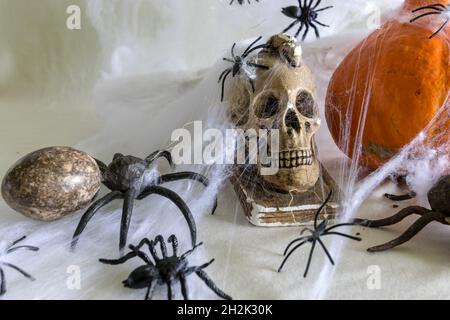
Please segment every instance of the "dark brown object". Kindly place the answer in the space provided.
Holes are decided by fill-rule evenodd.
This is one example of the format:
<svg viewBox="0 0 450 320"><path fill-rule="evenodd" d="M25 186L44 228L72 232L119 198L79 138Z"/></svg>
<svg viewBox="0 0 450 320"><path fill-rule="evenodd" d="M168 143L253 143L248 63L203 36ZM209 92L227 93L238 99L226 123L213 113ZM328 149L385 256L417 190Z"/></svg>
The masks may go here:
<svg viewBox="0 0 450 320"><path fill-rule="evenodd" d="M403 209L393 216L384 219L376 220L365 220L357 219L353 222L372 228L376 228L395 224L401 221L411 215L416 214L421 216L410 228L397 238L382 245L376 246L368 249L369 252L376 252L388 250L400 245L408 241L412 238L431 222L437 221L445 225L450 225L450 174L441 178L436 184L428 193L428 199L432 210L427 209L419 206L411 206Z"/></svg>
<svg viewBox="0 0 450 320"><path fill-rule="evenodd" d="M10 207L28 217L43 221L52 221L84 208L89 204L99 190L101 182L101 173L94 159L84 152L67 147L51 147L36 151L27 155L18 161L7 173L2 182L2 196Z"/></svg>

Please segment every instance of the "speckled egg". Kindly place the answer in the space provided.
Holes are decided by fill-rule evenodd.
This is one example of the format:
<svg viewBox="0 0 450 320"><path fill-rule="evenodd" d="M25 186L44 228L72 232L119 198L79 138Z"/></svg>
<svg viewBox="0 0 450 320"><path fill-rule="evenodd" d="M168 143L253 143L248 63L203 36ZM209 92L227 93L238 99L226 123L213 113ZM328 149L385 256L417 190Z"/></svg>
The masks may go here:
<svg viewBox="0 0 450 320"><path fill-rule="evenodd" d="M92 201L101 186L101 173L94 159L84 152L67 147L50 147L33 152L20 159L7 173L2 182L2 196L10 207L28 217L43 221L52 221L84 208Z"/></svg>

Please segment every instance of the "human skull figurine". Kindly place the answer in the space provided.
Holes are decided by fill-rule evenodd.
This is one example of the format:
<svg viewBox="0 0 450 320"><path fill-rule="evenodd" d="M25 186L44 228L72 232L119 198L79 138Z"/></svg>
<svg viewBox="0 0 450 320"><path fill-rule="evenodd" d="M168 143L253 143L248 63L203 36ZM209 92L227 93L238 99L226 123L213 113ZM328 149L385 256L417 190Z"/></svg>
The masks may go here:
<svg viewBox="0 0 450 320"><path fill-rule="evenodd" d="M244 130L255 129L279 130L279 152L271 155L272 160L279 163L279 171L273 175L261 175L261 164L258 160L258 172L262 179L275 189L284 192L304 193L314 187L320 176L320 164L318 160L314 137L319 128L321 123L318 106L315 97L315 81L312 71L302 62L302 50L296 39L284 34L273 36L267 43L267 48L261 51L256 58L258 64L262 64L271 67L267 70L256 70L255 91L249 86L248 82L243 79L237 79L232 89L228 112L230 120L239 128ZM271 142L267 141L268 146L267 150L271 151Z"/></svg>

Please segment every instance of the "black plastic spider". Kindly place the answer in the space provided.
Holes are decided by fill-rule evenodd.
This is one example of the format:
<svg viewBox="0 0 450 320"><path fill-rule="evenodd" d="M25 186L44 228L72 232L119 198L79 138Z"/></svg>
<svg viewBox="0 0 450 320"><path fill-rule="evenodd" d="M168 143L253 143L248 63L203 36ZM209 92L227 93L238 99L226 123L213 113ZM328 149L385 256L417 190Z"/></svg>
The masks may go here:
<svg viewBox="0 0 450 320"><path fill-rule="evenodd" d="M141 258L146 264L135 269L123 283L125 287L132 289L142 289L147 288L145 300L151 299L156 286L166 285L168 292L168 299L173 301L174 295L172 286L179 282L181 283L181 289L184 300L189 300L187 281L187 277L195 272L199 278L204 281L207 286L220 297L224 299L231 300L232 298L219 289L215 284L203 270L214 262L214 259L207 263L200 266L191 267L188 262L187 257L193 253L202 243L178 257L178 241L175 235L171 235L167 241L172 244L173 250L173 255L169 256L164 238L160 234L153 242L145 237L137 246L129 245L131 252L119 259L115 260L99 259L100 262L111 265L117 265L122 264L135 257ZM153 263L146 253L140 250L145 245L147 245L154 261ZM155 246L160 243L162 257L158 257Z"/></svg>
<svg viewBox="0 0 450 320"><path fill-rule="evenodd" d="M109 166L96 159L102 173L103 184L112 191L93 203L85 213L81 219L73 236L72 243L72 250L76 247L79 237L88 223L98 210L110 202L116 199L124 199L120 232L119 248L121 251L125 248L127 241L127 236L133 209L135 199L141 200L153 194L159 195L169 199L178 207L184 216L189 226L193 245L196 243L196 227L194 219L189 208L182 198L174 192L160 185L164 183L188 179L200 182L205 186L208 186L209 182L207 178L200 174L192 172L181 172L157 176L152 176L150 166L157 158L165 157L172 166L172 161L171 154L167 151L156 151L143 160L133 156L125 156L121 154L115 154L113 160ZM212 212L216 211L217 199Z"/></svg>
<svg viewBox="0 0 450 320"><path fill-rule="evenodd" d="M403 209L393 216L384 219L376 220L371 220L355 219L355 223L372 228L377 228L396 224L411 215L416 214L421 216L407 231L397 238L384 244L369 248L368 252L377 252L389 250L410 240L432 221L437 221L445 225L450 225L450 175L442 177L428 193L428 199L432 210L418 206L410 206ZM415 193L410 193L403 196L384 195L388 198L395 201L401 201L410 199L414 197Z"/></svg>
<svg viewBox="0 0 450 320"><path fill-rule="evenodd" d="M238 4L243 5L245 1L245 0L237 0ZM231 0L230 5L231 5L233 4L235 0ZM247 0L248 4L251 4L250 0ZM259 0L254 0L257 2L259 2Z"/></svg>
<svg viewBox="0 0 450 320"><path fill-rule="evenodd" d="M219 78L219 84L222 80L222 88L221 101L225 100L224 99L225 83L227 77L231 73L233 77L244 72L252 87L253 93L255 90L255 85L253 80L246 70L244 70L244 66L248 66L267 70L270 68L267 66L247 61L245 61L249 54L259 49L267 48L267 44L263 44L255 47L252 47L263 38L259 36L244 52L241 56L236 56L235 51L236 43L233 44L231 51L232 59L228 58L223 58L223 60L229 62L233 64L233 66L223 71Z"/></svg>
<svg viewBox="0 0 450 320"><path fill-rule="evenodd" d="M6 292L6 283L5 274L3 268L2 269L3 266L11 268L15 270L21 274L25 277L34 282L35 278L17 266L7 262L1 261L0 262L0 296L4 295ZM6 255L21 249L24 249L33 251L37 251L40 249L39 248L32 246L27 245L15 246L19 243L26 239L26 236L23 237L13 242L6 248L5 253Z"/></svg>
<svg viewBox="0 0 450 320"><path fill-rule="evenodd" d="M293 28L296 24L301 23L299 28L295 35L296 39L305 26L306 29L302 37L302 41L305 41L311 26L314 30L317 38L320 38L320 34L318 28L315 24L325 27L330 27L330 26L320 22L317 19L319 14L318 13L328 9L333 8L333 6L330 6L315 10L320 4L322 0L317 0L316 4L313 6L314 0L310 0L307 4L308 0L304 0L304 4L302 6L302 1L298 0L299 5L282 8L282 13L290 18L296 19L295 21L288 26L283 32L284 33Z"/></svg>
<svg viewBox="0 0 450 320"><path fill-rule="evenodd" d="M327 228L328 223L328 219L324 218L324 220L318 225L318 219L321 212L331 198L333 192L330 192L327 198L318 210L315 216L314 225L314 231L308 228L302 229L301 236L304 232L308 231L312 234L309 236L303 236L294 240L289 244L285 250L284 255L285 257L281 265L277 271L280 272L291 255L299 248L304 244L310 242L312 245L304 275L305 279L308 273L315 247L317 242L321 245L332 265L334 265L334 262L329 252L321 239L322 236L332 235L336 235L346 237L357 241L361 241L361 238L337 232L331 230L335 229L339 227L346 226L359 225L359 223L347 223L337 224ZM289 250L294 244L300 242L300 244L296 245L290 252Z"/></svg>
<svg viewBox="0 0 450 320"><path fill-rule="evenodd" d="M412 23L426 16L433 15L441 15L445 17L446 17L446 21L442 24L440 28L429 37L431 39L433 38L446 27L450 20L450 5L446 6L442 4L438 3L436 4L421 7L416 9L411 12L415 13L424 10L433 10L430 12L428 12L420 15L414 18L410 21Z"/></svg>

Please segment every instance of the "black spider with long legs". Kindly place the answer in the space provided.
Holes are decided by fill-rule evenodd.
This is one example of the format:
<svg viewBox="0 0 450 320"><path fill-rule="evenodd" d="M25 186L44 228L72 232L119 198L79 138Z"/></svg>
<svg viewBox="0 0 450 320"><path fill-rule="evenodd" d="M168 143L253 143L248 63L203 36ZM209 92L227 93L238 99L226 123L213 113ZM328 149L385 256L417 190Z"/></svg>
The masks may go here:
<svg viewBox="0 0 450 320"><path fill-rule="evenodd" d="M6 293L6 280L5 273L2 267L7 267L12 269L18 272L31 281L36 279L20 268L15 265L5 261L0 260L0 297ZM34 246L24 245L17 245L26 239L26 236L25 236L17 240L16 240L6 247L4 254L7 255L19 250L23 249L33 251L37 251L40 249Z"/></svg>
<svg viewBox="0 0 450 320"><path fill-rule="evenodd" d="M327 228L329 220L325 217L319 225L318 222L319 216L322 210L330 200L333 192L330 192L326 200L317 211L314 220L314 229L306 228L302 230L301 235L302 235L306 232L310 232L311 236L302 236L289 243L285 250L284 255L285 257L277 272L281 272L285 264L293 253L302 246L308 242L312 244L304 274L305 279L310 267L315 247L317 243L322 247L332 265L334 265L334 261L325 245L321 239L322 236L336 235L348 238L357 241L361 241L361 238L331 230L333 230L340 227L347 226L359 225L359 223L346 223L336 224ZM294 248L291 247L297 244Z"/></svg>
<svg viewBox="0 0 450 320"><path fill-rule="evenodd" d="M295 35L296 39L298 37L301 31L305 28L305 31L302 37L302 41L304 41L308 34L311 27L314 29L315 34L317 38L321 38L317 24L324 27L331 27L317 20L320 12L333 8L333 6L323 7L325 8L316 9L321 4L322 0L316 0L316 2L313 6L314 0L304 0L302 5L302 0L298 0L299 5L282 8L282 13L290 18L295 19L287 28L283 30L283 33L287 32L296 25L300 23L300 25Z"/></svg>
<svg viewBox="0 0 450 320"><path fill-rule="evenodd" d="M205 176L194 172L181 172L162 175L158 175L152 172L151 164L157 159L163 157L167 159L172 166L172 161L171 154L167 151L156 151L143 160L133 156L125 156L122 154L115 154L113 160L109 166L96 159L102 173L103 180L103 184L112 191L108 194L94 202L88 209L82 217L74 233L71 246L74 250L79 238L90 220L101 208L116 199L123 199L123 206L120 233L119 249L122 251L126 246L129 227L135 200L141 200L153 194L159 195L168 199L179 208L188 224L190 230L193 246L196 242L196 225L190 209L181 197L173 191L167 188L160 186L165 183L182 180L193 180L199 182L205 186L208 186L209 182ZM217 199L212 212L214 213L217 203Z"/></svg>
<svg viewBox="0 0 450 320"><path fill-rule="evenodd" d="M251 75L249 75L247 70L244 69L245 66L267 70L270 68L267 66L252 62L247 60L248 56L253 52L260 49L266 48L268 46L265 44L259 45L255 47L252 47L263 38L259 37L248 46L241 56L236 55L235 52L236 43L234 43L231 49L231 54L232 58L223 58L223 60L229 62L233 64L233 66L223 71L219 78L219 83L222 82L221 101L225 100L224 99L225 87L225 83L227 78L231 73L233 77L243 74L244 72L245 76L249 81L252 87L253 93L255 90L255 85Z"/></svg>
<svg viewBox="0 0 450 320"><path fill-rule="evenodd" d="M237 1L239 5L243 5L245 1L246 0L237 0ZM235 1L236 0L231 0L230 5L232 5ZM247 0L248 4L251 4L250 0ZM259 0L256 0L254 1L259 2Z"/></svg>
<svg viewBox="0 0 450 320"><path fill-rule="evenodd" d="M138 257L143 260L145 264L135 269L123 283L125 287L132 289L147 289L145 300L151 300L156 286L167 286L168 300L173 300L175 296L173 288L175 284L180 283L183 297L185 300L189 300L189 294L187 282L187 277L194 273L215 293L220 297L231 301L231 297L218 288L204 270L215 261L213 260L200 266L190 266L187 259L202 243L197 245L192 249L178 257L178 241L175 235L169 237L168 242L172 244L173 255L168 254L167 246L163 237L159 234L154 241L144 238L137 246L129 245L131 251L121 258L116 260L100 259L100 262L111 265L117 265L122 264L133 258ZM148 255L140 249L146 244L153 259L153 262ZM156 247L159 242L161 253L161 257L157 252Z"/></svg>
<svg viewBox="0 0 450 320"><path fill-rule="evenodd" d="M427 195L432 210L419 206L409 206L401 210L393 216L378 220L371 220L355 219L355 223L372 228L377 228L396 224L408 217L412 215L418 215L421 217L414 223L400 236L384 244L369 248L368 252L379 252L388 250L403 244L411 239L429 224L435 221L445 225L450 225L450 174L441 178L429 191ZM396 201L401 201L410 199L415 195L410 193L402 196L390 196L389 199Z"/></svg>
<svg viewBox="0 0 450 320"><path fill-rule="evenodd" d="M413 13L417 13L424 10L429 10L431 11L421 14L410 21L412 23L418 20L427 16L434 15L441 15L445 17L445 21L429 38L431 39L438 35L442 30L446 27L450 20L450 4L446 6L442 4L438 3L436 4L430 5L417 8L412 11Z"/></svg>

